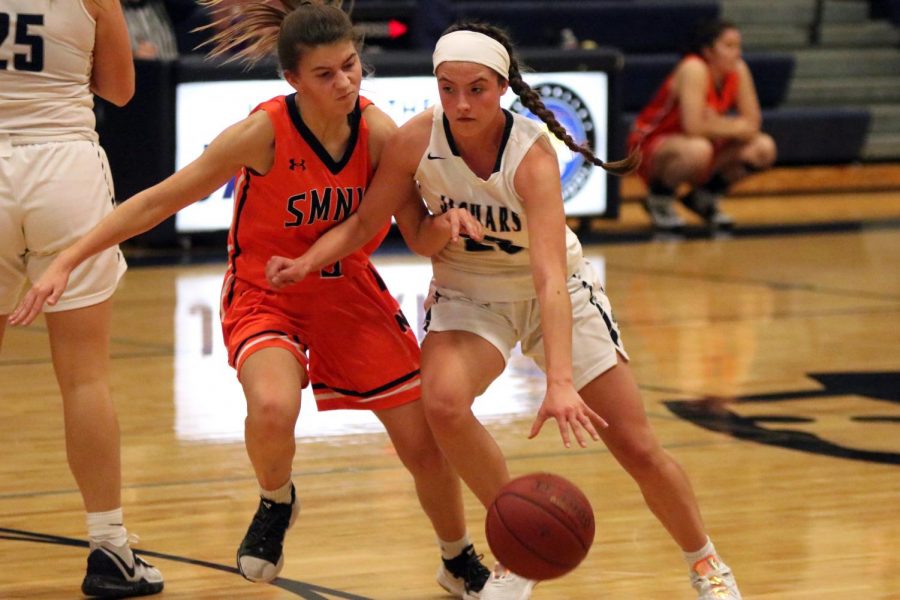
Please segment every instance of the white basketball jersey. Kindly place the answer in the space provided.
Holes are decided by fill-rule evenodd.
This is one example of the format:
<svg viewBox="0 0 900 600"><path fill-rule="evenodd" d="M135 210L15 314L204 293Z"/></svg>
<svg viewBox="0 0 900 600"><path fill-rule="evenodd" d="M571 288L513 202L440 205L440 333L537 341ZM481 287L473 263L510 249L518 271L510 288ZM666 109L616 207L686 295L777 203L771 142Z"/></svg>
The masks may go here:
<svg viewBox="0 0 900 600"><path fill-rule="evenodd" d="M465 239L450 244L432 258L436 287L456 290L473 299L495 302L514 301L534 298L536 294L531 271L527 220L521 198L515 191L514 176L523 158L536 141L547 134L543 123L504 110L507 122L494 171L486 181L472 172L457 152L441 107L433 107L433 124L429 145L417 168L416 176L421 193L431 213L440 214L451 208L465 208L484 225L485 240L481 242ZM566 226L567 261L570 275L576 271L582 260L581 246L574 233ZM546 198L547 202L561 202L561 198Z"/></svg>
<svg viewBox="0 0 900 600"><path fill-rule="evenodd" d="M0 111L0 133L9 134L14 142L39 141L49 138L97 140L92 94L90 86L96 23L86 10L82 0L0 0Z"/></svg>

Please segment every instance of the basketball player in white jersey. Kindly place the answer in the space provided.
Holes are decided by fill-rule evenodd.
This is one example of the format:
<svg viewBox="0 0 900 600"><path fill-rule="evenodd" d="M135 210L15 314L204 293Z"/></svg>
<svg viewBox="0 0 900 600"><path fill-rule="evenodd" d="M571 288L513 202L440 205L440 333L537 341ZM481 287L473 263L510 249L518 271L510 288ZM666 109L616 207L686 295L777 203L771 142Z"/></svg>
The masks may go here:
<svg viewBox="0 0 900 600"><path fill-rule="evenodd" d="M548 375L545 397L529 436L536 437L547 418L555 418L565 445L601 439L638 484L648 505L683 551L700 600L738 600L741 596L729 568L722 562L707 535L690 483L678 463L661 447L648 422L611 307L595 271L583 260L580 243L565 223L558 160L541 123L502 110L499 100L508 88L571 150L610 172L623 173L635 167L635 156L616 163L603 163L588 150L578 146L522 78L508 39L500 29L481 24L454 26L438 41L433 58L442 103L409 120L391 140L362 208L299 258L272 257L266 269L272 287L285 287L359 246L393 214L416 210L422 218L427 213L420 199L436 214L465 205L484 225L484 241L465 239L446 245L411 244L410 249L433 258L434 286L422 349L422 396L428 420L445 455L486 508L510 476L499 446L471 412L472 403L502 372L516 342ZM483 588L479 600L527 600L536 584L500 568Z"/></svg>
<svg viewBox="0 0 900 600"><path fill-rule="evenodd" d="M58 252L80 237L114 207L112 183L105 153L98 143L93 110L94 93L121 107L134 94L134 71L128 34L119 0L0 0L0 340L26 280L36 280ZM82 591L89 596L122 597L154 594L164 589L161 574L131 551L122 517L119 430L108 382L109 360L110 298L127 266L116 246L94 257L75 270L66 293L46 314L53 363L63 398L67 459L85 503L90 549Z"/></svg>

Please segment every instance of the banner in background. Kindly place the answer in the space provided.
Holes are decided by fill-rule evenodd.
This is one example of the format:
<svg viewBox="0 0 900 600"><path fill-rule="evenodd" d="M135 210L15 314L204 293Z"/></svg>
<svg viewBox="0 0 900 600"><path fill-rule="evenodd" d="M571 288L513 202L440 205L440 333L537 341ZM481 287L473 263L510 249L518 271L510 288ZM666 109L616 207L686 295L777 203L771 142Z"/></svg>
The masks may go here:
<svg viewBox="0 0 900 600"><path fill-rule="evenodd" d="M294 91L284 80L243 80L181 83L176 86L176 168L180 169L200 155L213 138L230 125L244 119L256 105L269 98ZM541 96L545 104L579 144L586 144L604 161L608 146L608 80L605 72L545 72L525 74L524 78ZM593 215L605 212L607 199L607 180L605 172L585 161L581 155L571 151L551 134L559 160L566 211L569 216ZM439 101L436 81L432 75L424 76L378 76L363 81L361 92L400 124ZM183 209L176 216L176 232L181 233L228 230L231 221L234 191L234 178L229 183L206 198ZM510 90L501 101L505 108L536 119Z"/></svg>

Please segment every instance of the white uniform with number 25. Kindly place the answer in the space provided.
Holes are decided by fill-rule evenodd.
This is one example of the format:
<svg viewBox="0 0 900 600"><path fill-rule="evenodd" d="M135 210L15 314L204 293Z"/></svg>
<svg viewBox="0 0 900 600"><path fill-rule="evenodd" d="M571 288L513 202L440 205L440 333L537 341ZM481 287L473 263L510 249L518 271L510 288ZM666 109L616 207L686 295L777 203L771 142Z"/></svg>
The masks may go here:
<svg viewBox="0 0 900 600"><path fill-rule="evenodd" d="M92 54L95 37L95 22L83 6L83 0L0 0L0 315L12 311L26 279L36 280L58 252L70 245L112 209L114 200L112 180L106 155L98 143L90 84ZM45 311L62 311L96 304L111 296L127 266L118 248L113 247L82 263L71 275L68 287L58 303Z"/></svg>

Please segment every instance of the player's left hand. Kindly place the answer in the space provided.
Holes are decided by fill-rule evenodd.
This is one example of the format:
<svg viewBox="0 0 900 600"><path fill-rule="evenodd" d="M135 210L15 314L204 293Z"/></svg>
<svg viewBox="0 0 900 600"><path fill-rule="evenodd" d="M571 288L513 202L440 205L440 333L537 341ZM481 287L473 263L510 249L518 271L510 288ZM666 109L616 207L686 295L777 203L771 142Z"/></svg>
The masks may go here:
<svg viewBox="0 0 900 600"><path fill-rule="evenodd" d="M565 447L571 447L571 436L575 438L580 447L587 447L586 434L594 441L601 440L597 429L605 429L609 424L586 404L571 384L549 384L544 400L539 410L528 437L532 439L538 435L545 421L552 418L557 421L562 439Z"/></svg>
<svg viewBox="0 0 900 600"><path fill-rule="evenodd" d="M307 269L299 262L301 261L279 256L272 256L266 264L265 273L267 281L272 288L277 290L298 282L304 279L308 273Z"/></svg>
<svg viewBox="0 0 900 600"><path fill-rule="evenodd" d="M482 241L484 234L484 230L482 225L468 210L460 208L451 208L437 217L442 220L450 229L450 242L458 242L461 233L477 241Z"/></svg>

